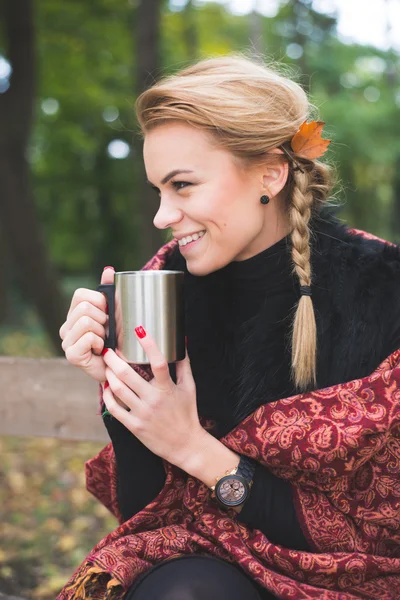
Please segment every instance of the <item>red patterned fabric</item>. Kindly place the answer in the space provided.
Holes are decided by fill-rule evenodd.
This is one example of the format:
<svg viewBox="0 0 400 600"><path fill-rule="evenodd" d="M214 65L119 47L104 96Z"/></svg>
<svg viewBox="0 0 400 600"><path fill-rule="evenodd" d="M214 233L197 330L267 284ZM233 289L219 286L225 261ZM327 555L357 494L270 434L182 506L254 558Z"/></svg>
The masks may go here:
<svg viewBox="0 0 400 600"><path fill-rule="evenodd" d="M115 459L111 443L86 464L87 487L119 520L120 525L97 544L76 571L58 596L58 600L120 600L138 576L155 564L179 556L193 553L213 555L238 565L260 584L281 599L305 599L350 600L354 598L393 600L400 598L400 483L399 479L400 443L400 348L389 356L367 377L262 405L220 441L238 453L248 455L291 483L299 520L312 552L295 551L270 543L264 534L241 523L233 511L220 508L205 485L164 460L167 476L164 488L148 506L124 523L117 504ZM175 240L163 247L144 269L160 269L175 246ZM149 381L152 375L150 369L136 366L136 370ZM213 423L203 421L203 426L209 428ZM353 230L355 235L365 235L357 230Z"/></svg>

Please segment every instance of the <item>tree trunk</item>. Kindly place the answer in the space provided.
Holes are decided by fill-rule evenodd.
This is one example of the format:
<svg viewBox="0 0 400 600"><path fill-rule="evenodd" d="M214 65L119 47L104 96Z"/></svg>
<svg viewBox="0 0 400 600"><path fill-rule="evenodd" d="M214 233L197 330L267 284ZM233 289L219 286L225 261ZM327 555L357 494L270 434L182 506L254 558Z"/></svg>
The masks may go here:
<svg viewBox="0 0 400 600"><path fill-rule="evenodd" d="M0 283L0 325L4 324L6 319L8 302L7 286L8 280L8 275L10 274L9 265L10 260L8 246L6 242L3 230L0 222L0 272L1 276Z"/></svg>
<svg viewBox="0 0 400 600"><path fill-rule="evenodd" d="M105 265L112 265L117 271L122 269L122 263L121 259L124 253L125 240L122 220L116 213L113 207L113 197L110 185L112 181L110 174L110 160L107 154L107 147L112 138L109 134L98 138L98 149L95 160L94 171L94 178L96 182L97 191L97 201L99 213L99 222L105 225L104 231L95 254L93 268L96 273L101 274ZM116 244L114 240L120 240L121 244ZM128 210L132 210L131 205Z"/></svg>
<svg viewBox="0 0 400 600"><path fill-rule="evenodd" d="M258 56L262 56L265 52L265 45L263 37L263 27L262 29L263 18L258 10L259 6L259 2L257 0L255 7L249 15L249 33L250 41L252 48L253 52Z"/></svg>
<svg viewBox="0 0 400 600"><path fill-rule="evenodd" d="M182 12L183 26L183 40L186 48L187 56L189 60L193 60L197 58L198 54L198 48L199 44L196 23L196 10L193 4L193 0L188 0L186 6Z"/></svg>
<svg viewBox="0 0 400 600"><path fill-rule="evenodd" d="M1 184L0 215L7 244L15 262L26 299L35 305L57 354L62 354L58 331L66 316L67 309L58 285L58 278L48 259L42 232L38 220L30 187L29 168L26 158L27 146L31 129L34 103L35 55L33 12L33 0L2 0L0 7L5 29L5 36L8 47L8 58L13 70L11 77L9 90L0 95L0 178Z"/></svg>
<svg viewBox="0 0 400 600"><path fill-rule="evenodd" d="M400 244L400 177L399 173L400 165L400 154L396 157L395 166L395 170L394 168L395 175L393 183L394 194L393 209L392 230L392 234L391 239L398 244Z"/></svg>
<svg viewBox="0 0 400 600"><path fill-rule="evenodd" d="M159 54L161 0L140 0L136 12L135 34L137 63L136 84L136 90L137 96L153 83L160 65ZM135 268L139 268L152 257L165 242L165 233L155 228L153 224L153 220L158 209L159 203L158 197L146 182L146 175L143 163L143 144L136 136L134 157L136 164L136 172L137 190L135 191L137 199L136 205L139 209L140 235L141 239L139 260Z"/></svg>

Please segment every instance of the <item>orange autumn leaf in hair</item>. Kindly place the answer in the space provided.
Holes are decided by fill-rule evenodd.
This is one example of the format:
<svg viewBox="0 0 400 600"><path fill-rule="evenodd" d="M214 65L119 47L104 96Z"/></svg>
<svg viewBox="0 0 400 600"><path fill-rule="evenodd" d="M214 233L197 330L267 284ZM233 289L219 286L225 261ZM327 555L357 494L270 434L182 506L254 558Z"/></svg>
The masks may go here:
<svg viewBox="0 0 400 600"><path fill-rule="evenodd" d="M312 121L308 123L304 121L297 132L292 139L291 146L293 151L303 157L309 159L314 159L323 155L326 151L330 141L321 137L323 127L325 123L322 121Z"/></svg>

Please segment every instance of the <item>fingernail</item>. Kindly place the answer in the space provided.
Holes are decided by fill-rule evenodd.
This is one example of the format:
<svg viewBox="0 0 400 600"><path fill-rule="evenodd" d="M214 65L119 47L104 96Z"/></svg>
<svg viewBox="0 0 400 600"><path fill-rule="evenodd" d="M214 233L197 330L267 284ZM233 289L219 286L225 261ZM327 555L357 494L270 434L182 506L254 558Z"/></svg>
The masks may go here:
<svg viewBox="0 0 400 600"><path fill-rule="evenodd" d="M146 336L146 332L142 326L140 326L135 328L135 331L138 337L142 339L143 338Z"/></svg>
<svg viewBox="0 0 400 600"><path fill-rule="evenodd" d="M107 389L109 387L109 383L107 380L104 384L104 389Z"/></svg>
<svg viewBox="0 0 400 600"><path fill-rule="evenodd" d="M108 316L109 312L108 304L106 304L105 311Z"/></svg>
<svg viewBox="0 0 400 600"><path fill-rule="evenodd" d="M105 266L103 270L103 271L107 269L111 269L115 271L114 267L112 266Z"/></svg>
<svg viewBox="0 0 400 600"><path fill-rule="evenodd" d="M101 354L102 354L103 357L107 352L109 349L108 348L104 348Z"/></svg>

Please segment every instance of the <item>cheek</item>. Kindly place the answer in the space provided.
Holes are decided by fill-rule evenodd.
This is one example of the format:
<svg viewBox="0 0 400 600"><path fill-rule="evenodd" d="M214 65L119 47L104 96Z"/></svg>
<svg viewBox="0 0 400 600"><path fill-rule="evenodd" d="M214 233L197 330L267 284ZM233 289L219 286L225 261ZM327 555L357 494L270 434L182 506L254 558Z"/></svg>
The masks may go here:
<svg viewBox="0 0 400 600"><path fill-rule="evenodd" d="M224 229L228 228L230 224L236 220L237 216L245 210L243 192L232 178L227 178L205 190L203 207L206 211L209 219L217 223L219 228ZM244 218L242 214L240 218Z"/></svg>

